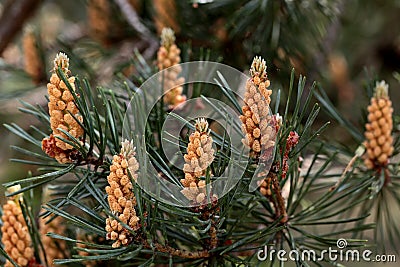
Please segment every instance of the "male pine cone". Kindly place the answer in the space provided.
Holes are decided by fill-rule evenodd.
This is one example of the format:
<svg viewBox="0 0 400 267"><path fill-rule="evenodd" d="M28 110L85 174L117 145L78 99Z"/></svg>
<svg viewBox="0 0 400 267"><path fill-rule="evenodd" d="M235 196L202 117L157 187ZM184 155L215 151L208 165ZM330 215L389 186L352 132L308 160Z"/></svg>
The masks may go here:
<svg viewBox="0 0 400 267"><path fill-rule="evenodd" d="M2 209L3 213L2 218L3 224L1 228L2 232L2 237L1 239L4 246L4 249L9 256L21 267L28 266L29 262L34 259L34 251L33 251L31 238L19 203L19 196L15 196L13 200L9 199L6 204L4 204ZM5 267L12 267L14 266L11 262L7 260ZM19 190L18 186L14 188L10 188L10 192Z"/></svg>
<svg viewBox="0 0 400 267"><path fill-rule="evenodd" d="M122 144L121 154L113 156L112 164L110 167L110 173L107 179L109 186L106 187L106 192L108 196L108 201L110 208L113 213L119 220L116 219L111 216L106 219L106 223L107 239L115 241L112 245L113 248L117 248L123 245L128 245L132 239L132 235L130 231L123 226L119 221L123 222L124 223L134 230L139 229L139 218L136 214L135 208L136 204L136 198L133 192L133 185L129 176L136 180L137 176L137 170L139 169L139 165L135 157L133 142L125 141Z"/></svg>
<svg viewBox="0 0 400 267"><path fill-rule="evenodd" d="M273 136L275 131L271 125L269 125L271 121L271 117L269 114L269 105L271 101L270 96L273 91L266 89L270 86L270 82L267 77L266 68L267 68L265 60L260 57L255 57L252 63L250 71L251 78L246 82L246 91L244 97L244 104L242 108L243 115L239 116L242 123L242 130L246 137L242 140L244 144L248 146L254 156L259 156L262 148L268 148L274 146Z"/></svg>
<svg viewBox="0 0 400 267"><path fill-rule="evenodd" d="M168 68L174 66L174 67L164 71L164 76L162 80L165 93L163 97L164 102L169 105L170 108L175 108L186 100L186 96L182 94L183 88L181 85L184 81L183 77L178 78L178 76L181 71L181 67L177 65L181 62L180 54L180 50L175 43L175 38L174 31L169 28L163 28L161 35L161 45L158 51L157 56L157 65L160 71Z"/></svg>
<svg viewBox="0 0 400 267"><path fill-rule="evenodd" d="M52 131L52 133L49 138L44 138L42 141L42 149L51 157L55 158L60 163L67 163L72 161L70 157L74 151L73 147L65 142L55 137L60 137L70 141L68 136L59 129L61 129L69 133L74 138L79 139L83 134L83 129L77 121L82 122L83 120L75 103L74 98L67 86L58 76L56 70L60 67L74 91L75 89L75 77L69 77L69 59L64 53L58 53L54 61L54 66L53 73L47 86L49 97L49 101L48 105L50 117L50 124Z"/></svg>
<svg viewBox="0 0 400 267"><path fill-rule="evenodd" d="M364 158L364 163L368 169L373 169L381 167L385 167L388 163L389 159L393 152L393 139L391 135L393 124L392 114L393 112L392 103L388 95L388 86L384 80L376 84L374 96L371 99L370 105L368 107L368 123L364 126L366 127L364 144L367 152Z"/></svg>
<svg viewBox="0 0 400 267"><path fill-rule="evenodd" d="M207 169L214 159L214 149L212 148L213 140L209 133L208 122L203 118L196 120L195 127L195 131L189 137L189 142L187 148L187 153L184 157L185 162L183 170L185 174L185 178L180 181L185 188L181 191L191 202L198 204L203 204L206 199L206 185L205 180L200 180L200 178L205 176Z"/></svg>

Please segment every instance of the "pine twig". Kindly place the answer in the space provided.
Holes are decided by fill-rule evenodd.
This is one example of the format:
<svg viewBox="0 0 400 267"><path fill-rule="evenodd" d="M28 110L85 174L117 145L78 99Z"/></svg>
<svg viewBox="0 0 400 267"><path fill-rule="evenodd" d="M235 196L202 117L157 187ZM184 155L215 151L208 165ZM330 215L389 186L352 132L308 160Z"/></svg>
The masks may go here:
<svg viewBox="0 0 400 267"><path fill-rule="evenodd" d="M277 177L276 173L272 171L270 171L264 180L266 184L265 188L263 189L267 188L265 192L266 193L261 193L273 204L275 211L275 218L278 218L282 216L280 223L285 223L288 221L288 217L286 209L285 203ZM270 189L271 188L272 188L274 195L272 193Z"/></svg>
<svg viewBox="0 0 400 267"><path fill-rule="evenodd" d="M195 259L206 258L210 256L210 253L206 250L202 250L191 252L192 251L182 250L176 249L167 245L163 245L156 242L153 246L157 251L164 253L166 253L173 256L190 259ZM151 245L146 242L145 242L144 246L148 248L152 248L152 246Z"/></svg>
<svg viewBox="0 0 400 267"><path fill-rule="evenodd" d="M288 217L286 209L284 200L282 195L281 190L279 183L277 179L277 175L274 173L270 172L270 178L272 181L272 187L274 191L276 200L277 200L277 207L278 217L282 216L281 223L285 223L288 221Z"/></svg>
<svg viewBox="0 0 400 267"><path fill-rule="evenodd" d="M208 241L208 246L207 248L211 250L216 248L218 245L218 241L217 230L215 226L217 222L216 223L215 217L219 212L219 208L214 206L211 209L203 210L201 216L202 220L206 220L211 219L211 226L208 232L209 232L210 237Z"/></svg>
<svg viewBox="0 0 400 267"><path fill-rule="evenodd" d="M209 232L210 234L210 248L213 249L217 247L218 243L217 231L215 226L213 224L210 228Z"/></svg>

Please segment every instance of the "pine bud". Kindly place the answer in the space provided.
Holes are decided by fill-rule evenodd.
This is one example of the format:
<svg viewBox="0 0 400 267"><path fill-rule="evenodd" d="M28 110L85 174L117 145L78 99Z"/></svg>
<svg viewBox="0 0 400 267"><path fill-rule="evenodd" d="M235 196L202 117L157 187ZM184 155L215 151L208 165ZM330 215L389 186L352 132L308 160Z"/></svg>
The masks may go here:
<svg viewBox="0 0 400 267"><path fill-rule="evenodd" d="M384 82L386 81L376 82L375 92L368 107L368 122L366 125L366 130L364 134L366 139L364 143L367 152L364 157L364 163L368 169L373 169L381 167L385 167L388 163L389 159L393 152L393 139L391 135L393 124L392 114L393 112L392 103L388 95L388 85Z"/></svg>
<svg viewBox="0 0 400 267"><path fill-rule="evenodd" d="M180 71L180 67L175 65L179 64L181 60L180 55L180 49L176 46L175 41L175 35L173 30L169 28L163 28L161 35L161 45L158 51L157 56L157 64L160 71L168 68L172 66L176 66L174 68L164 71L164 76L162 80L165 93L163 99L165 103L169 105L170 108L175 108L186 100L186 96L182 94L183 89L184 88L180 85L184 83L184 78L178 78Z"/></svg>
<svg viewBox="0 0 400 267"><path fill-rule="evenodd" d="M242 108L243 113L240 117L242 124L242 129L246 137L241 141L251 149L253 155L258 157L262 149L267 149L274 146L275 142L271 140L274 136L275 132L275 128L272 124L273 120L269 113L270 96L273 91L266 89L269 87L270 83L267 77L266 68L267 68L265 60L260 57L255 57L250 70L251 77L246 84L246 91L244 100L244 104Z"/></svg>
<svg viewBox="0 0 400 267"><path fill-rule="evenodd" d="M131 176L135 181L137 178L137 172L139 168L139 165L135 157L135 149L132 142L126 141L123 142L120 154L113 157L112 165L110 167L110 173L107 178L109 184L106 188L106 192L108 196L108 201L110 208L113 213L119 220L112 217L106 218L106 224L107 238L115 241L112 245L113 249L119 247L122 245L128 245L132 239L132 234L118 221L120 220L134 230L139 229L139 218L136 214L134 206L136 206L136 198L133 192L133 185L130 178Z"/></svg>
<svg viewBox="0 0 400 267"><path fill-rule="evenodd" d="M53 73L47 86L49 97L49 101L48 105L50 117L50 124L52 131L52 133L49 138L44 138L42 141L42 149L51 157L56 158L57 162L64 163L71 162L70 156L74 151L72 146L55 137L60 137L69 140L69 137L59 129L66 131L75 138L78 139L83 135L83 129L77 121L82 122L83 118L79 115L79 111L74 101L74 97L67 87L67 85L60 79L56 73L58 67L65 74L73 90L75 90L75 77L68 77L69 71L69 58L64 54L59 52L54 61Z"/></svg>
<svg viewBox="0 0 400 267"><path fill-rule="evenodd" d="M56 56L53 62L53 70L51 71L55 72L59 68L62 70L67 77L69 73L69 59L67 55L61 52L59 52ZM51 79L50 80L51 82Z"/></svg>
<svg viewBox="0 0 400 267"><path fill-rule="evenodd" d="M20 266L28 266L29 262L34 260L34 253L32 245L31 239L19 202L22 198L18 195L7 201L7 203L3 205L3 213L2 218L3 224L1 228L2 232L2 242L4 246L4 249L9 256ZM14 187L9 188L9 192L14 192L20 189L19 185ZM13 267L13 264L7 260L5 267Z"/></svg>
<svg viewBox="0 0 400 267"><path fill-rule="evenodd" d="M170 28L164 28L161 33L161 46L165 47L168 51L172 45L176 43L175 42L176 39L174 31ZM178 63L180 62L175 62Z"/></svg>
<svg viewBox="0 0 400 267"><path fill-rule="evenodd" d="M267 74L266 70L267 68L265 60L260 57L261 56L256 56L253 60L250 70L250 74L252 77L255 84L259 86L260 82L264 82L268 80L267 78Z"/></svg>

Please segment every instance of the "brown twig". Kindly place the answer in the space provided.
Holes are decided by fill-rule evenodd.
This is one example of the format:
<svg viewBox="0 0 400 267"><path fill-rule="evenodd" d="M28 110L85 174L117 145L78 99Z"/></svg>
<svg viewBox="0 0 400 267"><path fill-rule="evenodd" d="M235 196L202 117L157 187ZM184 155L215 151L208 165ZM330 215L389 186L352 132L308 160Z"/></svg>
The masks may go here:
<svg viewBox="0 0 400 267"><path fill-rule="evenodd" d="M385 176L384 185L385 186L390 183L391 183L391 179L389 170L387 169L389 168L384 168L384 178Z"/></svg>
<svg viewBox="0 0 400 267"><path fill-rule="evenodd" d="M274 191L276 200L277 200L277 204L279 215L280 216L282 216L281 221L281 223L285 223L288 221L288 217L286 209L285 204L281 191L280 185L277 179L277 178L276 174L272 173L271 175L272 183L272 187Z"/></svg>
<svg viewBox="0 0 400 267"><path fill-rule="evenodd" d="M202 258L206 258L210 256L209 252L206 250L202 250L191 252L192 251L182 250L176 249L171 247L167 245L155 244L155 248L160 252L168 253L169 254L173 256L177 256L182 258L197 259Z"/></svg>
<svg viewBox="0 0 400 267"><path fill-rule="evenodd" d="M211 250L216 248L218 244L218 241L217 230L215 226L216 225L215 216L219 211L219 207L216 206L216 203L213 203L212 207L210 209L205 206L206 209L201 211L202 213L200 219L205 220L211 219L211 226L209 230L209 233L210 237L208 241L208 249Z"/></svg>
<svg viewBox="0 0 400 267"><path fill-rule="evenodd" d="M210 249L215 249L217 247L218 243L217 231L215 226L213 224L210 228L209 232L210 234Z"/></svg>
<svg viewBox="0 0 400 267"><path fill-rule="evenodd" d="M276 218L280 217L280 213L278 204L276 200L277 199L273 197L272 194L268 194L270 195L266 195L266 197L273 205L276 212L275 216ZM271 182L271 179L270 178L266 178L270 181L268 182Z"/></svg>
<svg viewBox="0 0 400 267"><path fill-rule="evenodd" d="M38 7L41 1L39 0L17 0L13 1L9 1L4 8L2 15L0 19L0 56L7 46L19 32L26 21L28 19L33 15L35 11Z"/></svg>
<svg viewBox="0 0 400 267"><path fill-rule="evenodd" d="M276 173L272 171L270 171L267 175L263 182L261 184L261 188L260 190L263 195L273 204L275 211L275 218L283 217L281 219L281 223L285 223L288 221L288 217L285 205L285 203L277 177ZM272 192L270 188L272 188L273 192L272 194Z"/></svg>
<svg viewBox="0 0 400 267"><path fill-rule="evenodd" d="M210 256L210 253L206 250L202 250L191 252L191 251L176 249L167 245L163 245L158 243L153 244L153 246L149 244L145 241L146 242L143 242L145 247L150 249L153 248L159 252L166 253L170 255L183 258L192 259L206 258Z"/></svg>

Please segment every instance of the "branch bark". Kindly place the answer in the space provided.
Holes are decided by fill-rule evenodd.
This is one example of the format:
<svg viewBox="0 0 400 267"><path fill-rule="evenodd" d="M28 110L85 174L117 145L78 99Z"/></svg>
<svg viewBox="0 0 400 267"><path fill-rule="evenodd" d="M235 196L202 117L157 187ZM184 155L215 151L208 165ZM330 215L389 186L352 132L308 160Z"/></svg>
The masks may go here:
<svg viewBox="0 0 400 267"><path fill-rule="evenodd" d="M166 245L165 246L157 243L154 245L157 251L169 254L173 256L181 257L184 258L193 259L206 258L210 256L209 252L207 250L193 251L182 250L176 249Z"/></svg>
<svg viewBox="0 0 400 267"><path fill-rule="evenodd" d="M281 191L280 185L277 179L277 177L276 175L272 175L273 191L274 189L275 196L277 200L277 204L278 208L279 216L282 216L281 221L281 223L285 223L288 221L288 217L286 209L285 204Z"/></svg>
<svg viewBox="0 0 400 267"><path fill-rule="evenodd" d="M282 217L280 221L280 222L284 224L288 221L288 217L286 209L285 201L282 195L282 193L278 179L276 173L270 171L265 179L266 183L266 187L268 188L269 192L263 195L272 203L275 209L275 217L277 218ZM272 193L269 188L271 188L273 192L273 195Z"/></svg>
<svg viewBox="0 0 400 267"><path fill-rule="evenodd" d="M13 1L9 1L4 8L2 15L0 19L0 56L7 46L14 38L20 31L24 24L34 13L40 4L41 0L17 0Z"/></svg>

